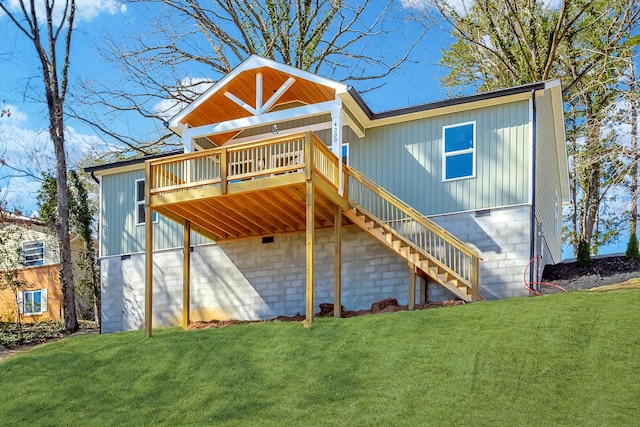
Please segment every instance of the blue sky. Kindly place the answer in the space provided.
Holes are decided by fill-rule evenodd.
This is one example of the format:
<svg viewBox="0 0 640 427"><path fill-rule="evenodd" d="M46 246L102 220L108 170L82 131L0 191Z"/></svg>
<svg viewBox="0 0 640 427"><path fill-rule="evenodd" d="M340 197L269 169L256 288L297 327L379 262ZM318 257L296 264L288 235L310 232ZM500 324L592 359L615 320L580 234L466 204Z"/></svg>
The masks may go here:
<svg viewBox="0 0 640 427"><path fill-rule="evenodd" d="M36 174L53 167L53 157L51 144L48 140L47 129L48 124L46 105L36 99L41 92L42 84L39 67L32 44L4 15L0 15L0 24L3 34L0 44L0 67L2 74L0 85L0 107L11 110L11 116L0 117L0 157L12 165ZM98 54L107 36L127 42L140 26L148 24L148 11L135 3L125 5L115 0L78 0L77 23L72 41L72 51L70 71L72 89L84 80L117 85L119 75L113 65ZM385 86L362 95L373 110L379 111L403 107L446 98L446 90L440 86L439 80L447 71L438 65L442 48L451 42L450 35L433 28L416 49L411 62L407 63L384 80ZM40 185L32 180L15 177L5 179L12 174L4 168L0 175L0 198L5 197L9 205L30 214L34 211L33 195ZM89 127L69 119L66 124L70 164L80 161L81 153L104 150L105 146ZM413 36L399 33L385 46L378 49L393 49L402 43L404 36ZM4 0L10 6L17 7L17 0ZM362 90L364 85L353 84L357 90Z"/></svg>
<svg viewBox="0 0 640 427"><path fill-rule="evenodd" d="M48 138L46 105L34 99L40 93L42 85L39 68L33 47L8 19L0 13L0 27L4 36L0 39L0 68L2 75L0 82L0 108L11 110L11 117L0 117L0 159L4 159L12 165L36 174L53 168L53 157L51 144ZM111 63L102 58L98 53L104 42L106 36L126 41L151 17L136 3L124 5L116 0L77 0L78 8L77 24L74 35L71 62L71 80L72 88L85 80L118 85L118 73ZM378 111L399 108L447 98L447 90L441 87L440 80L448 71L439 65L442 50L454 41L449 34L436 28L432 28L414 52L413 60L384 80L385 86L362 95L373 110ZM0 167L0 200L4 198L10 208L17 208L30 215L36 211L35 196L40 184L28 178L11 177L12 173L5 167ZM76 164L84 154L102 151L106 148L100 138L86 125L69 120L67 124L67 140L70 165ZM402 44L405 34L399 33L380 49L390 48ZM425 0L401 0L407 4L416 5ZM612 247L605 250L615 252L620 251L622 247ZM11 5L15 5L17 0L2 0ZM363 89L354 83L356 90Z"/></svg>

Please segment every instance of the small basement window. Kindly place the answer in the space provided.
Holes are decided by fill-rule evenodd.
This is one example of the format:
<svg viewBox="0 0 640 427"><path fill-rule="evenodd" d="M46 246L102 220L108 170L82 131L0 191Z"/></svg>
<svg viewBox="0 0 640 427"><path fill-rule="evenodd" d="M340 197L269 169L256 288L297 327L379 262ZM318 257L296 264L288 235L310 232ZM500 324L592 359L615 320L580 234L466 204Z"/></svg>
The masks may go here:
<svg viewBox="0 0 640 427"><path fill-rule="evenodd" d="M445 181L475 177L475 149L476 145L475 136L475 121L443 127L443 181Z"/></svg>

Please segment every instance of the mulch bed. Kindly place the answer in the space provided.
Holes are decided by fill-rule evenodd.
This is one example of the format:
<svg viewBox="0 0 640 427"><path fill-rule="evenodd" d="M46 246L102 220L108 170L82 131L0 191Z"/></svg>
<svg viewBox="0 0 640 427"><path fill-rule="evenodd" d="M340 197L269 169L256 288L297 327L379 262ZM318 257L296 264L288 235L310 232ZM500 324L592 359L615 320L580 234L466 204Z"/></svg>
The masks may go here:
<svg viewBox="0 0 640 427"><path fill-rule="evenodd" d="M547 265L544 270L543 276L543 280L547 281L564 280L573 279L578 277L594 275L602 277L607 277L622 273L629 273L640 272L640 260L630 260L623 256L612 256L593 259L591 265L586 267L578 265L577 262L565 263L561 263L553 265Z"/></svg>
<svg viewBox="0 0 640 427"><path fill-rule="evenodd" d="M348 318L372 314L398 312L396 311L408 310L408 306L399 304L396 298L390 298L379 301L373 303L370 309L360 310L346 310L342 305L342 318ZM258 320L251 321L233 320L212 320L210 321L200 321L191 323L188 328L189 330L196 329L220 328L232 325L250 323L265 322ZM423 310L448 306L454 306L466 304L463 300L451 299L440 302L419 304L415 304L415 310ZM333 317L334 313L334 304L330 303L320 303L320 312L313 315L317 318ZM305 316L299 313L292 316L279 316L271 320L280 321L301 321L305 320Z"/></svg>

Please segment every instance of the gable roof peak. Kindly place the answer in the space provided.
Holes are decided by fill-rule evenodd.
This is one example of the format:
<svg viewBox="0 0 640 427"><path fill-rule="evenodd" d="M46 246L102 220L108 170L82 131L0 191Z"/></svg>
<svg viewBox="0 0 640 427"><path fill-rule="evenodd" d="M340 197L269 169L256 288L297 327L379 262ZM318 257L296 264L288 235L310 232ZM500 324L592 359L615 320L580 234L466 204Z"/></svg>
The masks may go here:
<svg viewBox="0 0 640 427"><path fill-rule="evenodd" d="M302 79L317 85L324 86L334 90L336 95L347 92L348 86L343 83L317 75L277 61L256 54L252 54L236 67L224 76L168 121L168 127L177 131L182 121L191 113L204 103L211 97L227 86L240 75L245 72L262 68L268 68L278 72L286 74L295 79Z"/></svg>

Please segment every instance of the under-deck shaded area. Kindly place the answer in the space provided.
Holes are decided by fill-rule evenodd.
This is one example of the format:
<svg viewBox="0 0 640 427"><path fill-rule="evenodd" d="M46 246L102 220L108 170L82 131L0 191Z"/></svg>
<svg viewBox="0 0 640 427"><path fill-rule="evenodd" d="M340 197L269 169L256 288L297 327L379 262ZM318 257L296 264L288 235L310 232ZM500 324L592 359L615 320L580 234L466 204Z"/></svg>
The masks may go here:
<svg viewBox="0 0 640 427"><path fill-rule="evenodd" d="M314 272L314 230L334 227L334 299L335 315L340 317L341 295L341 230L343 225L354 224L405 260L408 266L409 308L416 303L416 278L433 281L444 287L457 297L469 301L478 300L478 254L466 244L358 172L341 163L337 156L311 131L254 142L244 143L152 160L146 163L147 218L155 211L185 226L184 255L183 327L189 324L189 277L190 273L189 234L191 229L219 243L236 239L305 232L306 272L306 325L310 326L313 316ZM151 335L152 290L153 241L151 221L146 222L146 263L145 332Z"/></svg>

